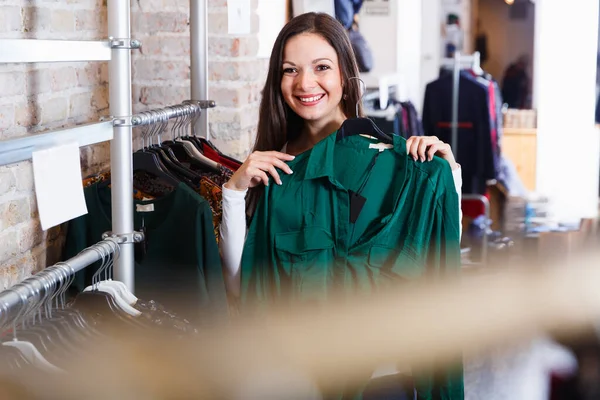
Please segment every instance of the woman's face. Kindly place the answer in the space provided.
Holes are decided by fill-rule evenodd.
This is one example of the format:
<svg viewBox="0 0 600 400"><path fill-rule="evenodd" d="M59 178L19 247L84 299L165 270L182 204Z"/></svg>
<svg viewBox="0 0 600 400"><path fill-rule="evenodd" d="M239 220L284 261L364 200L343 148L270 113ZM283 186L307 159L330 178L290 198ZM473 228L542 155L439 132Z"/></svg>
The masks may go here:
<svg viewBox="0 0 600 400"><path fill-rule="evenodd" d="M341 101L343 93L342 77L335 49L323 38L316 34L308 33L294 36L285 45L282 65L283 73L281 84L282 93L285 101L293 111L306 121L324 125L342 116Z"/></svg>

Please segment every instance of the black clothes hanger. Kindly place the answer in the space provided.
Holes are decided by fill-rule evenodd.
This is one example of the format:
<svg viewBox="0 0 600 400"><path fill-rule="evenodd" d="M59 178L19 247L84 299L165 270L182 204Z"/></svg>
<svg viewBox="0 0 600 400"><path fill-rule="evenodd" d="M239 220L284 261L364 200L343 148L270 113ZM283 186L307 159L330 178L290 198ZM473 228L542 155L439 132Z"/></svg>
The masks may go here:
<svg viewBox="0 0 600 400"><path fill-rule="evenodd" d="M389 144L393 143L393 138L377 127L373 121L365 117L359 117L359 105L362 100L362 94L356 105L356 117L346 119L338 130L336 137L336 141L343 139L343 138L362 134L371 136L385 143ZM353 77L348 80L357 79L364 84L364 82L359 78Z"/></svg>
<svg viewBox="0 0 600 400"><path fill-rule="evenodd" d="M172 175L160 160L159 156L152 152L143 150L133 153L133 172L141 170L149 173L164 181L174 187L178 186L180 182L178 178Z"/></svg>

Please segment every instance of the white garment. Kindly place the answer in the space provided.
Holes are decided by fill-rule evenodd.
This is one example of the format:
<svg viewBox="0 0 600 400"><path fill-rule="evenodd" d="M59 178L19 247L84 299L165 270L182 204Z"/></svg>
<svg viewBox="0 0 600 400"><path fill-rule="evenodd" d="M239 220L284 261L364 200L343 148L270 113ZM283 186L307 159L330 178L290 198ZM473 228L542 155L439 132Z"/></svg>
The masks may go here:
<svg viewBox="0 0 600 400"><path fill-rule="evenodd" d="M237 191L222 186L222 221L220 227L220 248L225 274L225 282L228 293L238 298L240 294L240 271L242 254L247 233L245 207L245 197L248 191ZM452 172L455 185L459 198L459 216L461 222L462 220L462 213L460 209L460 205L462 186L461 168L459 167Z"/></svg>

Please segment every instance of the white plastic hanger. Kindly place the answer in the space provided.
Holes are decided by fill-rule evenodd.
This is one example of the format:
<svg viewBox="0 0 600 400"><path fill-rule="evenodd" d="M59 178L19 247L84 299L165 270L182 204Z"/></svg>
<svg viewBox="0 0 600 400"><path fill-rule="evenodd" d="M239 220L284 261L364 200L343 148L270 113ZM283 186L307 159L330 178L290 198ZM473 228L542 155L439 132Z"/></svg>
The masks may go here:
<svg viewBox="0 0 600 400"><path fill-rule="evenodd" d="M27 309L31 309L37 304L34 302L28 302L26 296L19 292L13 289L6 289L11 290L18 294L22 301L22 304L18 314L14 319L13 328L13 340L1 343L3 346L12 347L18 349L31 364L47 372L56 373L66 373L66 372L50 363L39 351L32 343L25 341L18 340L17 335L17 321L26 314ZM3 307L4 315L8 315L8 309L3 302Z"/></svg>
<svg viewBox="0 0 600 400"><path fill-rule="evenodd" d="M128 314L136 317L142 314L141 312L131 306L127 301L112 284L106 284L100 287L99 282L99 278L102 274L112 262L112 257L108 262L105 258L108 254L104 248L98 247L93 249L100 254L102 262L101 266L92 278L92 284L84 289L84 292L89 291L98 291L110 294L114 298L115 302L119 308Z"/></svg>

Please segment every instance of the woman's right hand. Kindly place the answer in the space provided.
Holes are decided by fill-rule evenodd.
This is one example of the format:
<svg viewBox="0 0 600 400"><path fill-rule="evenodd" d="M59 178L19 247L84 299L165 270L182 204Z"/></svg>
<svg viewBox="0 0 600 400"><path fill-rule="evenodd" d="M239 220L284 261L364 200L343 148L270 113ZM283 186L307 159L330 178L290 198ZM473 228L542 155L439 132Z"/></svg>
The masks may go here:
<svg viewBox="0 0 600 400"><path fill-rule="evenodd" d="M279 175L275 168L278 168L288 174L292 173L292 169L284 162L293 160L296 157L281 152L273 151L260 152L256 151L251 154L232 176L225 185L226 188L240 191L244 191L248 189L256 186L261 183L268 185L269 178L267 172L272 176L277 184L281 185L281 180Z"/></svg>

